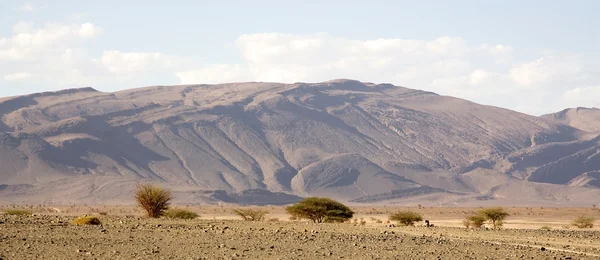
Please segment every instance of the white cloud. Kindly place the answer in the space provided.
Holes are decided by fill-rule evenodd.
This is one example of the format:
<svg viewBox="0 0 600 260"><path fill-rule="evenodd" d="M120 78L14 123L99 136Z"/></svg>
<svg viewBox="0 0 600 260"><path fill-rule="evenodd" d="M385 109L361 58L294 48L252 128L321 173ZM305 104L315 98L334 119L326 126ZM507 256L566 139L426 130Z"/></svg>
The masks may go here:
<svg viewBox="0 0 600 260"><path fill-rule="evenodd" d="M26 3L22 5L17 8L17 10L24 12L32 12L36 10L35 6L30 3Z"/></svg>
<svg viewBox="0 0 600 260"><path fill-rule="evenodd" d="M521 64L512 68L510 73L512 78L520 85L527 86L546 84L559 81L572 81L583 80L587 76L582 66L583 65L580 57L568 55L570 56L548 56L542 57L534 61Z"/></svg>
<svg viewBox="0 0 600 260"><path fill-rule="evenodd" d="M490 73L484 70L478 70L480 69L473 71L470 76L470 84L473 85L479 85L483 83L490 77Z"/></svg>
<svg viewBox="0 0 600 260"><path fill-rule="evenodd" d="M18 73L7 74L2 77L7 81L21 81L29 79L33 77L34 77L34 75L30 73L26 72L16 72Z"/></svg>
<svg viewBox="0 0 600 260"><path fill-rule="evenodd" d="M114 50L109 51L105 51L100 60L101 62L110 72L118 74L127 74L147 72L165 69L171 69L177 65L180 61L175 57L156 52L154 53L132 52L122 52Z"/></svg>
<svg viewBox="0 0 600 260"><path fill-rule="evenodd" d="M36 59L41 55L58 47L63 47L75 41L92 38L102 33L102 29L94 24L88 23L67 25L59 24L47 24L42 28L35 28L33 23L29 22L19 22L13 26L14 33L12 37L4 38L0 38L0 61L4 60L13 61Z"/></svg>
<svg viewBox="0 0 600 260"><path fill-rule="evenodd" d="M567 91L562 95L565 107L600 107L600 86L593 87L589 87L575 88Z"/></svg>
<svg viewBox="0 0 600 260"><path fill-rule="evenodd" d="M563 109L557 105L563 92L581 86L600 83L599 74L594 69L600 69L597 59L569 53L539 52L538 57L532 61L519 56L524 52L509 45L498 44L472 45L459 37L441 37L430 40L394 39L355 40L336 37L323 33L308 35L268 33L242 35L235 42L245 63L208 65L199 68L183 70L176 74L183 84L203 83L220 83L238 81L316 82L337 78L349 78L373 82L388 82L412 88L424 89L440 93L469 99L478 102L506 107L528 113L538 114Z"/></svg>
<svg viewBox="0 0 600 260"><path fill-rule="evenodd" d="M539 114L561 110L563 105L598 105L591 97L598 96L598 90L588 86L600 86L600 65L597 58L586 54L561 53L540 51L535 59L524 59L521 55L523 51L515 47L499 44L474 45L459 37L441 37L429 40L402 39L394 38L359 40L337 37L324 33L305 35L266 33L241 35L234 43L243 62L227 64L210 64L198 66L188 58L171 55L163 52L125 52L118 50L105 50L99 56L91 54L84 44L102 33L103 29L91 23L36 25L30 22L21 22L12 26L13 34L0 39L0 74L5 82L42 85L54 88L63 88L77 86L93 86L107 90L148 85L181 83L185 84L238 82L243 81L298 82L316 82L339 78L348 78L372 82L386 82L411 88L422 89L459 97L482 103L506 107L528 113Z"/></svg>

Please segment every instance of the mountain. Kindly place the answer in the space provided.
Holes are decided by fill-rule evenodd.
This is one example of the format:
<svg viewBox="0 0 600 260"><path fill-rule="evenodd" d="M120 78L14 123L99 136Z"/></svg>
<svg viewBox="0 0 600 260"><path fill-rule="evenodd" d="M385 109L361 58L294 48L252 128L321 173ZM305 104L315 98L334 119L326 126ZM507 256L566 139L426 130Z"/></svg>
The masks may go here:
<svg viewBox="0 0 600 260"><path fill-rule="evenodd" d="M256 198L256 203L264 204L264 198L272 197L277 203L308 195L326 196L357 203L386 203L465 204L473 203L586 204L600 194L598 149L600 140L590 124L600 125L600 120L590 114L583 116L546 116L538 117L423 91L385 84L364 83L351 80L335 80L321 83L242 83L211 85L155 86L110 93L99 92L91 88L73 89L0 99L0 195L11 201L49 201L57 203L131 203L131 188L141 181L155 182L173 189L180 203L215 203L219 201L243 201L246 205Z"/></svg>

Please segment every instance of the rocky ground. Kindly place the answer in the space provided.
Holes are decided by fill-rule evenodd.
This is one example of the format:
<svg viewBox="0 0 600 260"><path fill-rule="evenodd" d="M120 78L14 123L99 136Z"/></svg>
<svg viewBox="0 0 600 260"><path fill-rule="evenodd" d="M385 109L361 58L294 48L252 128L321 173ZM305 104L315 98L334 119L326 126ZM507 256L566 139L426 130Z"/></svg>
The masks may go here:
<svg viewBox="0 0 600 260"><path fill-rule="evenodd" d="M75 217L51 215L23 216L0 216L0 259L203 259L596 259L600 258L600 231L562 230L467 230L463 228L439 227L432 228L418 227L389 227L384 224L369 223L365 225L343 224L314 224L306 222L281 221L247 222L232 220L169 220L163 219L153 220L135 216L100 216L103 226L75 226L70 223Z"/></svg>

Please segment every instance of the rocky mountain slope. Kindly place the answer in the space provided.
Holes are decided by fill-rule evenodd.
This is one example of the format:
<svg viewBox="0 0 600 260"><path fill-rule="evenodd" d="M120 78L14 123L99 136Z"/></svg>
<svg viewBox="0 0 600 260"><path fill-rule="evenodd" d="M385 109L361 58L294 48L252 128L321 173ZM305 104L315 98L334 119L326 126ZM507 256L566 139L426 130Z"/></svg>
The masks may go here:
<svg viewBox="0 0 600 260"><path fill-rule="evenodd" d="M531 116L500 108L481 105L464 100L386 84L374 84L348 80L336 80L314 84L243 83L212 85L156 86L111 93L99 92L91 88L76 89L0 99L0 194L11 201L31 201L121 203L131 202L130 189L140 181L156 182L174 189L180 202L210 203L246 194L245 203L251 203L251 194L256 194L262 205L269 196L264 191L272 192L273 203L283 203L286 199L310 195L330 196L345 201L388 203L418 201L443 204L476 203L482 201L544 203L588 203L590 199L599 195L600 145L595 126L600 124L597 117Z"/></svg>

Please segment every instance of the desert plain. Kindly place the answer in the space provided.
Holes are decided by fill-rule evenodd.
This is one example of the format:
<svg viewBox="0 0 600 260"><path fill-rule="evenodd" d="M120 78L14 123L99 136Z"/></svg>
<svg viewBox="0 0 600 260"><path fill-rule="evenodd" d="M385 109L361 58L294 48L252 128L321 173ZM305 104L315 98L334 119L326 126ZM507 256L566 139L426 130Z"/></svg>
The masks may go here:
<svg viewBox="0 0 600 260"><path fill-rule="evenodd" d="M357 206L351 207L356 214L350 223L328 224L316 224L305 221L292 221L285 213L285 206L250 207L270 211L264 221L243 221L233 214L231 210L242 207L228 205L218 206L180 205L175 207L197 212L201 217L192 220L150 219L145 217L142 210L134 206L92 206L2 205L0 209L0 260L15 259L600 259L600 230L597 225L591 229L579 229L571 225L573 219L580 216L600 217L600 210L593 208L505 207L509 215L501 229L468 229L462 226L462 219L479 211L479 207L437 207ZM392 226L387 222L389 214L402 210L408 210L420 213L436 227L425 227L419 222L414 227ZM103 224L96 226L80 226L70 223L80 215L93 215L99 217ZM35 214L18 216L1 213L16 207L30 209Z"/></svg>

